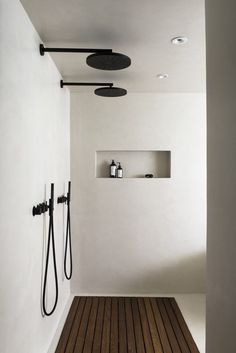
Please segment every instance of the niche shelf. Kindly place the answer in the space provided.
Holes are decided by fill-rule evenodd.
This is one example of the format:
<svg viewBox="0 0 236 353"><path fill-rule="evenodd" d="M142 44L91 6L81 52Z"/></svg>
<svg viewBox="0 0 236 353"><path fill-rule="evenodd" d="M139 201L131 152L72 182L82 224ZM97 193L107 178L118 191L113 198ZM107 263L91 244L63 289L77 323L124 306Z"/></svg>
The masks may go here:
<svg viewBox="0 0 236 353"><path fill-rule="evenodd" d="M152 179L159 178L171 178L171 151L143 150L102 150L100 151L96 151L95 166L96 174L96 178L109 178L113 180L115 178L110 178L110 170L109 166L113 158L116 162L120 162L123 169L123 178L144 178L150 180L150 178L145 178L145 174L154 174Z"/></svg>

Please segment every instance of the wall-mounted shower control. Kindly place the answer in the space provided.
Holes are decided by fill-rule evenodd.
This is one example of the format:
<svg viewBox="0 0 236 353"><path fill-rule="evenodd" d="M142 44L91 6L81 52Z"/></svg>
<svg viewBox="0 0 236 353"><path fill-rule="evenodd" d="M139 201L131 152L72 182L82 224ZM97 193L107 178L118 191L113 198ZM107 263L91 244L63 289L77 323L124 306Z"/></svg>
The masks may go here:
<svg viewBox="0 0 236 353"><path fill-rule="evenodd" d="M57 202L58 204L62 203L66 203L67 201L67 197L63 195L57 198Z"/></svg>
<svg viewBox="0 0 236 353"><path fill-rule="evenodd" d="M33 206L32 212L33 216L40 215L48 211L49 207L49 206L46 201L42 203L41 203L36 206Z"/></svg>

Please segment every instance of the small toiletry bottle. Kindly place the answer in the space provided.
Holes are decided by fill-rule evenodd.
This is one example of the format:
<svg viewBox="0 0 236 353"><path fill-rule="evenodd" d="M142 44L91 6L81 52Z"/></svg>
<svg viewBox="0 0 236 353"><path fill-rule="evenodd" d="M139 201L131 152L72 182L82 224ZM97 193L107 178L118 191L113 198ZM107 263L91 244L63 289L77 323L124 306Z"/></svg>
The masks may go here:
<svg viewBox="0 0 236 353"><path fill-rule="evenodd" d="M111 178L115 178L116 176L117 165L116 164L113 159L112 162L110 165L110 176Z"/></svg>
<svg viewBox="0 0 236 353"><path fill-rule="evenodd" d="M120 162L118 162L117 174L117 178L123 178L123 170L121 166Z"/></svg>

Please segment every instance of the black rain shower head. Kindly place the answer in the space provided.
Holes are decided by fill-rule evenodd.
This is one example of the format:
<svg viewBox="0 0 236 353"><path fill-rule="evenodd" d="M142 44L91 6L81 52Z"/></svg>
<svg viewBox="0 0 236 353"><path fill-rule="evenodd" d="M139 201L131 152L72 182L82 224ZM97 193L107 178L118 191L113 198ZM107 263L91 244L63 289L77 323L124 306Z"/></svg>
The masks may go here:
<svg viewBox="0 0 236 353"><path fill-rule="evenodd" d="M64 82L62 79L60 82L60 87L62 88L65 86L105 86L95 89L94 93L99 96L106 97L118 97L123 96L127 94L127 90L117 87L113 87L113 83L104 83L76 82Z"/></svg>
<svg viewBox="0 0 236 353"><path fill-rule="evenodd" d="M86 60L86 63L91 67L96 69L105 70L120 70L129 67L131 64L131 59L127 56L123 54L119 53L111 52L112 53L100 52L88 56Z"/></svg>
<svg viewBox="0 0 236 353"><path fill-rule="evenodd" d="M106 97L118 97L123 96L127 94L127 90L126 90L122 88L116 87L103 87L95 89L94 93L99 96Z"/></svg>
<svg viewBox="0 0 236 353"><path fill-rule="evenodd" d="M120 70L129 67L131 64L131 59L127 56L123 54L113 52L112 49L101 49L79 48L45 48L43 44L40 44L39 49L41 57L46 52L53 52L76 53L94 53L88 56L86 60L87 64L91 67L102 70Z"/></svg>

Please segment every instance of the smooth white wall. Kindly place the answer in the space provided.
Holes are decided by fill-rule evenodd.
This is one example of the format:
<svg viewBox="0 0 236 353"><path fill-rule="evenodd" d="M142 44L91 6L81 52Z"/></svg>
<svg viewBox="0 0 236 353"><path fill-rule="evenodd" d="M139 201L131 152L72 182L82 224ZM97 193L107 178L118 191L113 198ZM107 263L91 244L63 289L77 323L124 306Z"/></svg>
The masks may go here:
<svg viewBox="0 0 236 353"><path fill-rule="evenodd" d="M115 99L98 97L92 94L72 93L71 98L71 166L73 193L72 212L74 263L74 274L72 282L72 292L83 294L145 294L168 293L191 293L204 292L205 288L206 198L206 167L205 94L129 94L125 97ZM171 150L171 179L95 179L95 150L117 150Z"/></svg>
<svg viewBox="0 0 236 353"><path fill-rule="evenodd" d="M235 185L236 179L236 96L235 92L236 70L236 47L235 43L236 21L236 5L235 1L206 0L207 56L207 105L208 173L208 207L207 274L207 353L235 353L236 303L235 304L236 292L236 189Z"/></svg>
<svg viewBox="0 0 236 353"><path fill-rule="evenodd" d="M0 349L1 353L46 353L48 349L70 294L69 283L63 279L62 272L63 248L63 211L61 205L55 205L55 236L59 281L59 300L58 307L54 315L49 318L43 318L40 310L41 287L44 239L44 216L32 217L32 205L43 201L45 194L48 200L50 189L50 183L55 181L55 196L60 195L64 190L64 184L69 178L69 103L69 94L67 90L59 87L60 76L54 64L48 55L41 57L38 52L39 38L26 14L18 0L0 0L0 40L1 44L0 61L1 78L0 83L0 154L1 162L0 185L1 189L0 204L0 234L1 238L0 255ZM48 306L52 302L54 294L54 286L51 276L49 277ZM47 229L48 223L47 216L45 222Z"/></svg>

